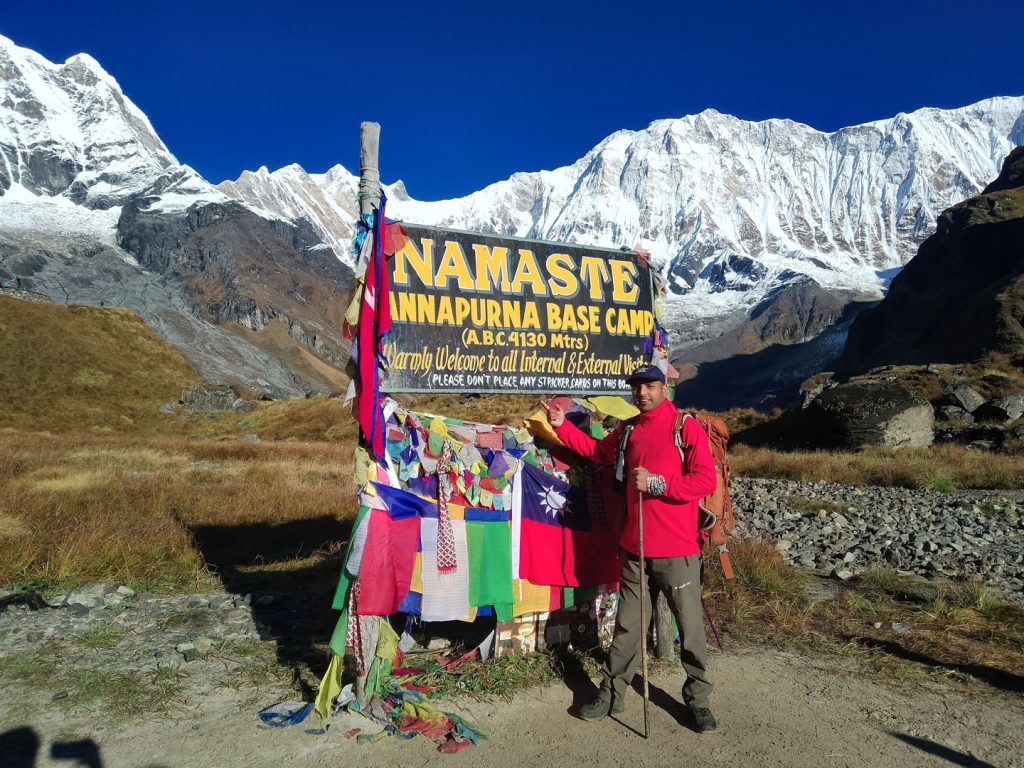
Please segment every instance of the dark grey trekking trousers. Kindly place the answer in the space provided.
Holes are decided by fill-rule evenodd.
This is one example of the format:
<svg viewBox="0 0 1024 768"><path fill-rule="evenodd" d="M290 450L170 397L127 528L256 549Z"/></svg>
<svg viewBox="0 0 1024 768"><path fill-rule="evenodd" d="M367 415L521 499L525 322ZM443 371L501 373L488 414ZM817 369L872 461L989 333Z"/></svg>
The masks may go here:
<svg viewBox="0 0 1024 768"><path fill-rule="evenodd" d="M661 592L665 593L681 635L681 662L687 676L682 692L685 705L708 708L712 685L707 678L707 642L701 603L700 554L686 557L646 558L647 587L645 613L648 623L652 619L651 598ZM617 700L622 701L640 665L642 639L647 638L647 628L640 628L640 565L638 556L623 552L620 597L615 631L608 658L603 670L604 679L602 687L613 691Z"/></svg>

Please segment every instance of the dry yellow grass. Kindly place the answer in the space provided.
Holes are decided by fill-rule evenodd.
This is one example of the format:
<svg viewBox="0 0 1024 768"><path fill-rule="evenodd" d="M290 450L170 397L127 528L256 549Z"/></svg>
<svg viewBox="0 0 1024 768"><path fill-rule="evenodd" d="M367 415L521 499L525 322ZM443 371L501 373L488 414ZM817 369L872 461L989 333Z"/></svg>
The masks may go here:
<svg viewBox="0 0 1024 768"><path fill-rule="evenodd" d="M822 595L816 579L785 563L771 541L733 540L730 544L737 578L729 583L722 579L716 558L708 557L705 596L721 631L733 638L782 646L869 655L880 665L891 666L895 656L923 663L928 667L971 676L1007 690L1019 690L1024 676L1024 610L997 599L976 581L940 584L934 598L918 604L900 599L904 578L890 571L876 571L843 586L837 596ZM895 636L890 626L895 622L913 627L911 633Z"/></svg>
<svg viewBox="0 0 1024 768"><path fill-rule="evenodd" d="M157 438L147 441L118 438L54 436L7 431L0 448L0 535L5 541L17 537L17 546L0 547L0 584L54 589L94 580L123 582L147 588L176 589L201 584L218 562L208 562L212 554L197 543L197 532L220 532L229 539L231 530L248 531L254 541L239 542L239 547L267 561L282 559L272 533L289 524L321 520L342 522L351 518L355 511L351 445L335 443L255 443ZM336 550L343 527L325 528L333 538L299 541L288 556L308 557L314 549Z"/></svg>
<svg viewBox="0 0 1024 768"><path fill-rule="evenodd" d="M731 465L734 474L743 476L781 478L808 482L821 481L860 485L875 485L944 490L957 489L1024 489L1024 455L974 450L961 446L947 444L923 448L888 449L879 447L865 448L858 452L800 451L780 451L766 448L737 445L731 449Z"/></svg>

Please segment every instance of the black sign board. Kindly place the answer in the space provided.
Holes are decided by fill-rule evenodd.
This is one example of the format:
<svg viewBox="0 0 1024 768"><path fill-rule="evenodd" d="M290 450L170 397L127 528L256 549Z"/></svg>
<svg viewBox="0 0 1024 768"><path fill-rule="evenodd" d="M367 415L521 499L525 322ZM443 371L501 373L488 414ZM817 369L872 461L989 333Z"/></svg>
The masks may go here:
<svg viewBox="0 0 1024 768"><path fill-rule="evenodd" d="M633 368L645 361L644 344L654 326L652 278L648 265L633 252L501 237L415 225L403 224L410 241L389 259L392 329L383 346L390 365L382 389L387 392L512 392L616 394L629 391L624 379Z"/></svg>

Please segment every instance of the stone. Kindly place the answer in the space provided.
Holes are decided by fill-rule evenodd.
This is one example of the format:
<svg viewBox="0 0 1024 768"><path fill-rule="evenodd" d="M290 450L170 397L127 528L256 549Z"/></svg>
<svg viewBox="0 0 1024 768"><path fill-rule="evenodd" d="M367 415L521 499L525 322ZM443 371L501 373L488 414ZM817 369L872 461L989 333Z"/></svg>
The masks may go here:
<svg viewBox="0 0 1024 768"><path fill-rule="evenodd" d="M972 424L975 420L972 414L959 406L944 405L939 407L936 411L936 416L940 421L957 422L967 424Z"/></svg>
<svg viewBox="0 0 1024 768"><path fill-rule="evenodd" d="M123 585L117 587L116 593L127 600L136 596L135 590Z"/></svg>
<svg viewBox="0 0 1024 768"><path fill-rule="evenodd" d="M182 390L181 402L185 410L192 413L205 412L230 411L234 409L235 402L240 399L237 391L230 387L214 388L208 388L200 383Z"/></svg>
<svg viewBox="0 0 1024 768"><path fill-rule="evenodd" d="M972 413L985 402L984 398L978 393L968 384L964 382L960 382L947 389L940 401L940 405L956 407L960 408L968 413Z"/></svg>
<svg viewBox="0 0 1024 768"><path fill-rule="evenodd" d="M68 606L74 606L83 607L90 609L100 606L104 601L101 597L85 593L80 593L76 592L69 595L65 601Z"/></svg>
<svg viewBox="0 0 1024 768"><path fill-rule="evenodd" d="M954 427L938 430L935 436L936 442L943 443L954 443L962 445L968 445L972 443L981 442L989 443L996 447L1001 447L1006 437L1006 428L1000 425L989 424L985 425L976 424L972 426Z"/></svg>
<svg viewBox="0 0 1024 768"><path fill-rule="evenodd" d="M256 443L261 442L261 437L257 434L246 434L240 438L241 443L242 442Z"/></svg>
<svg viewBox="0 0 1024 768"><path fill-rule="evenodd" d="M845 383L826 390L801 412L801 429L806 442L815 447L855 449L865 445L877 445L895 447L926 447L934 440L934 411L929 403L896 383L871 379L854 378Z"/></svg>
<svg viewBox="0 0 1024 768"><path fill-rule="evenodd" d="M154 652L154 658L158 666L179 666L183 660L180 654L166 649L162 649Z"/></svg>
<svg viewBox="0 0 1024 768"><path fill-rule="evenodd" d="M896 622L891 622L891 629L898 634L909 634L912 630L912 626L908 624Z"/></svg>
<svg viewBox="0 0 1024 768"><path fill-rule="evenodd" d="M1024 412L1024 395L1014 395L1014 396L994 398L985 403L974 412L975 419L980 422L1011 423L1020 419Z"/></svg>
<svg viewBox="0 0 1024 768"><path fill-rule="evenodd" d="M165 403L159 407L158 411L162 414L169 414L174 413L177 409L177 404L173 403Z"/></svg>
<svg viewBox="0 0 1024 768"><path fill-rule="evenodd" d="M835 576L841 580L846 581L852 578L855 574L851 571L847 569L841 569L835 571Z"/></svg>
<svg viewBox="0 0 1024 768"><path fill-rule="evenodd" d="M242 398L236 398L233 402L231 406L231 411L238 413L248 412L250 409L250 404Z"/></svg>

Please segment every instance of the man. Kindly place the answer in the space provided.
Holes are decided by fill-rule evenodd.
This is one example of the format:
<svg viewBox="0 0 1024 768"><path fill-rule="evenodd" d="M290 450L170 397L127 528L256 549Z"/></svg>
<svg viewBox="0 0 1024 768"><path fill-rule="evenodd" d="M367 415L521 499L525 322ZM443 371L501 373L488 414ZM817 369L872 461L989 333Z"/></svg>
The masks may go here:
<svg viewBox="0 0 1024 768"><path fill-rule="evenodd" d="M716 729L716 721L708 706L712 684L707 679L707 642L701 607L701 557L698 539L698 501L716 489L716 473L707 435L696 419L685 419L682 431L683 461L675 444L676 409L669 399L664 372L652 365L638 366L628 379L634 403L640 411L625 449L627 475L627 519L621 536L622 560L620 598L615 631L598 696L578 712L584 720L596 720L624 711L625 696L641 658L641 643L646 641L648 627L640 627L640 578L638 516L641 494L643 499L645 565L648 582L645 616L651 620L651 595L664 592L681 633L681 661L687 676L682 692L693 728L701 733ZM544 404L548 420L560 440L571 450L597 463L615 464L624 422L611 433L599 442L576 428L557 405Z"/></svg>

